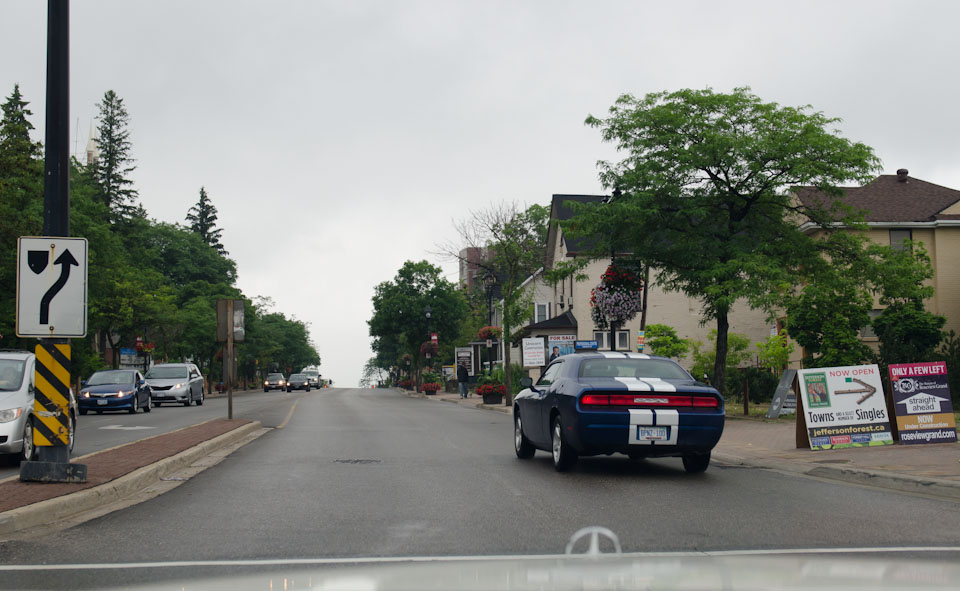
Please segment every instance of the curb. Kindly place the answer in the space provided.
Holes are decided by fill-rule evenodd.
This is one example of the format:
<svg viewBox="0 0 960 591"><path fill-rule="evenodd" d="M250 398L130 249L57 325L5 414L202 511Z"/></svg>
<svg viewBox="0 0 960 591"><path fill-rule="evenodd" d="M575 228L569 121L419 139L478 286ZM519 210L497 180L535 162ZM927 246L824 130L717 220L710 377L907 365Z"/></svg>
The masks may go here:
<svg viewBox="0 0 960 591"><path fill-rule="evenodd" d="M26 529L58 521L95 508L118 501L142 489L163 477L190 465L200 458L241 439L248 434L261 428L260 421L254 421L196 445L179 453L133 471L104 484L11 510L0 514L0 535L12 534Z"/></svg>
<svg viewBox="0 0 960 591"><path fill-rule="evenodd" d="M793 462L777 462L769 460L748 459L730 454L714 452L713 458L724 463L785 471L820 478L903 492L925 494L960 501L960 482L932 477L920 477L882 471L847 467L822 466L810 466Z"/></svg>
<svg viewBox="0 0 960 591"><path fill-rule="evenodd" d="M420 393L393 388L393 390L412 398L429 399L456 404L460 403L456 400L450 400L441 398L437 398ZM480 404L476 405L467 405L468 407L499 412L512 415L513 409L514 408L501 405L493 405Z"/></svg>

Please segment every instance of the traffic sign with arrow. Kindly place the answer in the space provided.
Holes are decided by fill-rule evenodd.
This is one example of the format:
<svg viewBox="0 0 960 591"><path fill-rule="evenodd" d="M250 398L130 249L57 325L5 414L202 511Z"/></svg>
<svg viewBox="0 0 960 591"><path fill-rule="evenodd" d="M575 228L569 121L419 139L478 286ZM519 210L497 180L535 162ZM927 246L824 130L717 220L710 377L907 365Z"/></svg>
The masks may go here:
<svg viewBox="0 0 960 591"><path fill-rule="evenodd" d="M21 337L56 338L79 338L86 335L87 289L87 240L83 238L43 237L21 237L18 242L17 305L17 335Z"/></svg>

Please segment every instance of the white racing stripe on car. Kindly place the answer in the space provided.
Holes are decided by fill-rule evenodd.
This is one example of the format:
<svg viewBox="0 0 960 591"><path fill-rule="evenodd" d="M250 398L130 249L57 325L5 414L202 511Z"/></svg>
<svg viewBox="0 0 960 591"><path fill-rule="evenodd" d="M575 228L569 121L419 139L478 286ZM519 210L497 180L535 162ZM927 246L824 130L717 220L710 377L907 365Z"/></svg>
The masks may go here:
<svg viewBox="0 0 960 591"><path fill-rule="evenodd" d="M629 391L643 391L666 392L677 392L676 387L668 382L658 378L644 378L622 377L614 377L615 380L625 385Z"/></svg>
<svg viewBox="0 0 960 591"><path fill-rule="evenodd" d="M679 427L679 411L673 410L629 409L630 421L628 443L638 445L676 445ZM659 426L667 427L668 435L667 440L656 441L652 440L643 440L638 437L639 431L638 427Z"/></svg>

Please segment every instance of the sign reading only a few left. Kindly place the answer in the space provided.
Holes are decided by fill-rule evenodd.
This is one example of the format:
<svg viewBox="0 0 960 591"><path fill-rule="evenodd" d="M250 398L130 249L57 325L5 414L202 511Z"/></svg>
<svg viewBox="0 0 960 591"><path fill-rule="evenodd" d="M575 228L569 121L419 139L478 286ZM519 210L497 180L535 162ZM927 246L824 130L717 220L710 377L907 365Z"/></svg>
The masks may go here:
<svg viewBox="0 0 960 591"><path fill-rule="evenodd" d="M86 238L48 237L20 237L18 241L17 300L16 334L20 337L57 338L81 338L86 335L87 313L87 270L88 244Z"/></svg>

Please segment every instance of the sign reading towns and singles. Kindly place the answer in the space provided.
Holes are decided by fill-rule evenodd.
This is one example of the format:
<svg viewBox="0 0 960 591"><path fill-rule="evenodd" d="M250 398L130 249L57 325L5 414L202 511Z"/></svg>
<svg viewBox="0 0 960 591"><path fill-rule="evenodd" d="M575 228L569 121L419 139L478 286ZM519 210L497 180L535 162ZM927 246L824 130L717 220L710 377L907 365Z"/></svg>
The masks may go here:
<svg viewBox="0 0 960 591"><path fill-rule="evenodd" d="M884 395L879 367L875 365L807 369L798 371L801 406L807 428L811 449L817 450L852 447L862 447L893 444L893 440Z"/></svg>
<svg viewBox="0 0 960 591"><path fill-rule="evenodd" d="M930 363L894 364L889 366L900 442L906 444L955 442L957 439L955 418L953 412L945 362L928 362Z"/></svg>

